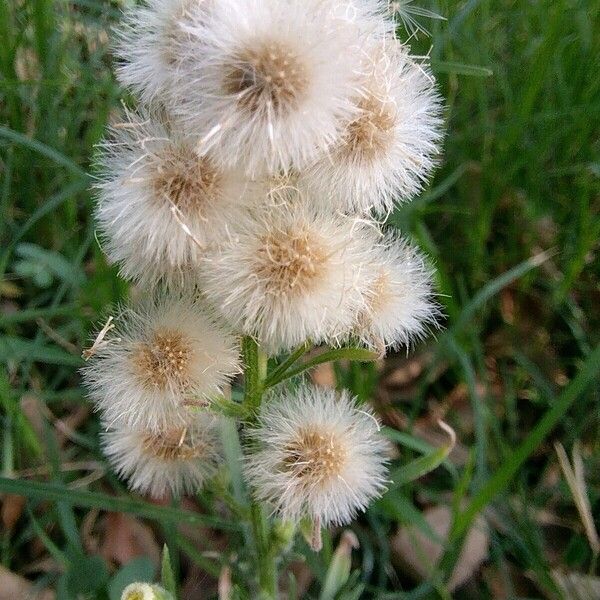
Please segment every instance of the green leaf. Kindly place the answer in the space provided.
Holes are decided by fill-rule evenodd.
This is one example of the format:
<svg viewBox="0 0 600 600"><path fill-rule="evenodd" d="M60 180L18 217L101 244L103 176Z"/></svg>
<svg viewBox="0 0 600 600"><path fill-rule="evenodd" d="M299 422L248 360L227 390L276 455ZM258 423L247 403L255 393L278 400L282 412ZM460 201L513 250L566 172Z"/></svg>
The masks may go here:
<svg viewBox="0 0 600 600"><path fill-rule="evenodd" d="M175 598L177 597L177 587L172 567L168 546L164 543L161 564L161 582L163 587Z"/></svg>
<svg viewBox="0 0 600 600"><path fill-rule="evenodd" d="M303 373L308 370L321 364L338 360L345 360L367 362L377 360L381 355L363 348L339 348L325 351L300 365L291 368L277 376L268 378L265 383L265 387L271 387L285 380Z"/></svg>
<svg viewBox="0 0 600 600"><path fill-rule="evenodd" d="M46 483L0 477L0 492L9 493L24 496L31 499L50 501L61 501L70 505L116 512L132 513L142 518L146 518L164 522L180 521L196 525L202 525L223 530L238 530L238 524L223 519L167 506L159 506L132 498L112 496L94 492L73 489L54 483Z"/></svg>
<svg viewBox="0 0 600 600"><path fill-rule="evenodd" d="M82 556L77 560L72 562L67 574L66 581L68 590L73 596L77 597L81 594L89 594L104 587L109 579L108 571L104 559L97 555L93 556Z"/></svg>
<svg viewBox="0 0 600 600"><path fill-rule="evenodd" d="M13 142L28 148L55 161L58 164L65 167L76 175L87 181L89 180L87 174L75 163L69 158L55 149L39 141L30 138L18 132L0 125L0 136Z"/></svg>
<svg viewBox="0 0 600 600"><path fill-rule="evenodd" d="M439 421L440 426L450 435L450 441L448 445L442 446L410 462L395 469L390 476L391 482L388 492L399 486L415 480L436 469L446 458L454 446L456 441L454 431L443 422Z"/></svg>
<svg viewBox="0 0 600 600"><path fill-rule="evenodd" d="M146 556L142 556L133 559L125 565L120 568L113 576L108 585L109 600L120 600L123 590L129 585L136 582L150 582L154 580L155 572L155 567L151 560Z"/></svg>
<svg viewBox="0 0 600 600"><path fill-rule="evenodd" d="M72 316L77 313L78 307L73 304L66 304L53 307L26 309L0 315L0 325L5 326L8 324L12 324L30 321L40 318L50 318L58 316Z"/></svg>
<svg viewBox="0 0 600 600"><path fill-rule="evenodd" d="M0 336L0 362L15 361L17 362L25 360L65 366L78 367L83 365L83 361L79 356L71 354L65 350L57 346L49 346L30 340L18 337L10 336Z"/></svg>
<svg viewBox="0 0 600 600"><path fill-rule="evenodd" d="M462 75L468 76L489 77L493 75L493 70L488 67L481 66L449 61L443 61L431 60L431 67L434 72Z"/></svg>
<svg viewBox="0 0 600 600"><path fill-rule="evenodd" d="M42 248L35 244L22 242L17 246L15 252L22 260L16 264L21 265L21 269L32 270L33 273L40 273L44 275L44 278L55 276L74 287L81 285L84 279L84 275L82 271L77 268L68 261L59 253Z"/></svg>

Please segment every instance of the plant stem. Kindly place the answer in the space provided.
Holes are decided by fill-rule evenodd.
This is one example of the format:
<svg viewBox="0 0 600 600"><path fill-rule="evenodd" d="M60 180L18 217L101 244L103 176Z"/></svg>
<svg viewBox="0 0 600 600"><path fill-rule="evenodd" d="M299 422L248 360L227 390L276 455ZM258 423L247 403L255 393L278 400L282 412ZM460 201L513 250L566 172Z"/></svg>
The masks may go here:
<svg viewBox="0 0 600 600"><path fill-rule="evenodd" d="M269 523L260 504L252 501L251 510L252 527L254 535L257 552L258 574L258 579L261 600L277 600L277 571L276 560L269 542Z"/></svg>
<svg viewBox="0 0 600 600"><path fill-rule="evenodd" d="M244 405L252 412L256 412L260 406L264 389L264 383L266 378L267 362L267 357L253 338L245 336L242 342L242 348L245 370L245 388Z"/></svg>
<svg viewBox="0 0 600 600"><path fill-rule="evenodd" d="M250 507L252 530L254 538L258 571L258 581L261 600L277 600L277 561L270 543L270 525L259 502L252 501ZM242 347L245 366L245 385L244 406L249 409L249 413L255 416L261 404L267 376L267 355L262 351L257 343L253 338L247 336L243 338Z"/></svg>

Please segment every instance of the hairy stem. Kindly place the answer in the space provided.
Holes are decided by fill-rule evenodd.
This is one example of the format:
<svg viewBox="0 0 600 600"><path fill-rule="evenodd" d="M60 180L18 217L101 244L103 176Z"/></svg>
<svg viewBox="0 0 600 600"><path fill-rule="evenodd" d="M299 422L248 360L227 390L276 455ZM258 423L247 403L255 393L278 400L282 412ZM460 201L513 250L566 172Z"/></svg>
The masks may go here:
<svg viewBox="0 0 600 600"><path fill-rule="evenodd" d="M261 600L277 600L277 560L270 543L270 524L261 505L257 501L252 501L250 506L251 522L255 545L258 570L258 581ZM245 386L244 405L255 418L262 401L267 375L267 356L252 337L245 336L242 345L245 367Z"/></svg>

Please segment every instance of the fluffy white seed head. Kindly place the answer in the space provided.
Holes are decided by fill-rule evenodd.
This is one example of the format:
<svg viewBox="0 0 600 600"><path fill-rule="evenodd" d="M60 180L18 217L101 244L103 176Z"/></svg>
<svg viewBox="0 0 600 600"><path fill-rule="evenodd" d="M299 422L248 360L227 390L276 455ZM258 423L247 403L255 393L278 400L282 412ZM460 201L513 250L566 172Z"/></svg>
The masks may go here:
<svg viewBox="0 0 600 600"><path fill-rule="evenodd" d="M358 407L345 391L340 396L333 390L304 386L293 392L283 392L265 402L262 407L258 427L251 434L259 449L248 457L245 470L246 481L251 485L258 500L268 502L283 518L297 520L307 515L324 524L344 524L349 522L359 510L364 510L372 499L380 495L385 485L387 442L380 433L377 420L367 407Z"/></svg>
<svg viewBox="0 0 600 600"><path fill-rule="evenodd" d="M192 267L209 247L225 236L228 225L242 205L252 199L252 186L241 174L219 169L210 158L198 156L193 146L148 115L130 115L125 122L113 127L112 134L101 146L98 158L100 177L96 186L98 193L96 216L103 247L110 260L119 264L124 277L149 285L161 280L173 284L181 284L185 279L186 271Z"/></svg>
<svg viewBox="0 0 600 600"><path fill-rule="evenodd" d="M119 422L109 426L102 436L103 450L118 475L127 480L129 489L156 498L164 498L169 495L196 494L205 482L214 472L220 456L218 430L214 417L206 413L197 413L178 425L161 430L149 429L131 429Z"/></svg>
<svg viewBox="0 0 600 600"><path fill-rule="evenodd" d="M372 210L382 213L391 210L395 201L407 200L419 192L434 166L441 138L441 106L433 78L426 66L417 63L397 41L389 38L372 44L370 50L363 58L361 90L354 98L355 110L351 119L347 121L340 137L324 156L316 161L301 174L300 185L306 187L317 201L340 209L364 212Z"/></svg>
<svg viewBox="0 0 600 600"><path fill-rule="evenodd" d="M338 18L339 4L329 0L221 0L211 11L208 19L204 13L185 29L190 36L185 46L187 52L181 72L181 82L173 101L173 108L188 132L199 135L199 151L214 157L220 165L241 165L252 174L298 168L326 148L338 136L340 119L349 115L352 108L349 99L356 88L355 64L360 54L361 40L348 19Z"/></svg>
<svg viewBox="0 0 600 600"><path fill-rule="evenodd" d="M201 271L201 283L204 294L234 328L254 337L271 352L289 349L309 339L316 343L331 335L333 331L342 331L351 328L357 311L363 307L364 287L368 278L364 268L369 252L363 223L353 218L319 212L299 202L293 205L282 205L259 211L239 224L232 239L206 260Z"/></svg>
<svg viewBox="0 0 600 600"><path fill-rule="evenodd" d="M409 346L413 340L422 338L430 327L435 327L440 313L432 288L432 272L419 252L395 234L388 234L373 249L370 269L372 277L366 289L366 306L358 315L355 333L364 344L382 352L389 347L396 349L402 346Z"/></svg>
<svg viewBox="0 0 600 600"><path fill-rule="evenodd" d="M176 297L158 297L136 309L125 309L116 320L117 325L83 370L84 381L96 406L109 426L116 423L134 429L162 430L181 426L195 407L208 403L239 370L239 354L235 339L214 320L202 305L186 296Z"/></svg>
<svg viewBox="0 0 600 600"><path fill-rule="evenodd" d="M131 7L125 14L125 18L117 30L117 42L115 50L118 61L116 72L120 83L135 92L144 103L152 103L156 101L168 107L172 90L180 84L180 46L185 44L187 35L184 29L192 11L195 20L199 20L208 12L213 0L147 0L144 4Z"/></svg>

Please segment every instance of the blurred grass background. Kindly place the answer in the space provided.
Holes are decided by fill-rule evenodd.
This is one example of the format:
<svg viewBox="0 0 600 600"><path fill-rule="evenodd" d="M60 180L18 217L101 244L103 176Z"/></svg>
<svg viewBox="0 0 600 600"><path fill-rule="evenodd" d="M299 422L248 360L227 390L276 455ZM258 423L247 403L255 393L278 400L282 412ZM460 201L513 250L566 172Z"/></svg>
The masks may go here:
<svg viewBox="0 0 600 600"><path fill-rule="evenodd" d="M410 478L373 507L355 527L362 548L355 555L358 572L339 597L412 598L434 596L468 598L565 597L600 598L594 550L551 444L558 440L569 450L578 440L585 469L585 490L597 522L600 515L600 404L596 376L599 370L600 304L598 241L600 230L600 2L596 0L468 0L405 4L431 9L447 20L420 19L433 35L412 41L415 54L429 54L446 100L448 128L443 162L427 192L392 215L390 222L411 236L434 258L447 321L445 331L418 347L415 356L394 356L378 367L336 366L337 380L377 405L387 424L399 428L399 468L443 442L434 423L441 416L456 429L459 442L442 467L421 479ZM150 530L155 544L167 541L184 590L193 588L184 574L219 575L219 560L208 559L197 534L176 532L172 522L202 520L196 511L150 505L130 497L105 467L98 445L98 425L85 400L77 373L82 348L89 344L90 330L110 305L127 297L127 286L106 263L95 238L89 175L93 150L122 97L111 72L110 27L120 17L119 3L102 0L5 0L0 5L0 343L1 457L3 502L0 535L0 587L30 581L59 590L57 598L116 597L115 577L151 576L153 551L131 562L108 551L97 522L110 531L121 510L135 517L150 517L157 526ZM447 505L455 523L441 563L418 588L398 530L431 536L430 510ZM456 561L466 530L485 521L485 548L462 587L453 593L442 581ZM557 573L587 573L584 590L566 592ZM310 568L323 580L332 554L329 538L322 557L310 557ZM208 536L213 548L235 547L235 532ZM199 504L213 507L215 498L203 497ZM306 597L319 597L315 583Z"/></svg>

